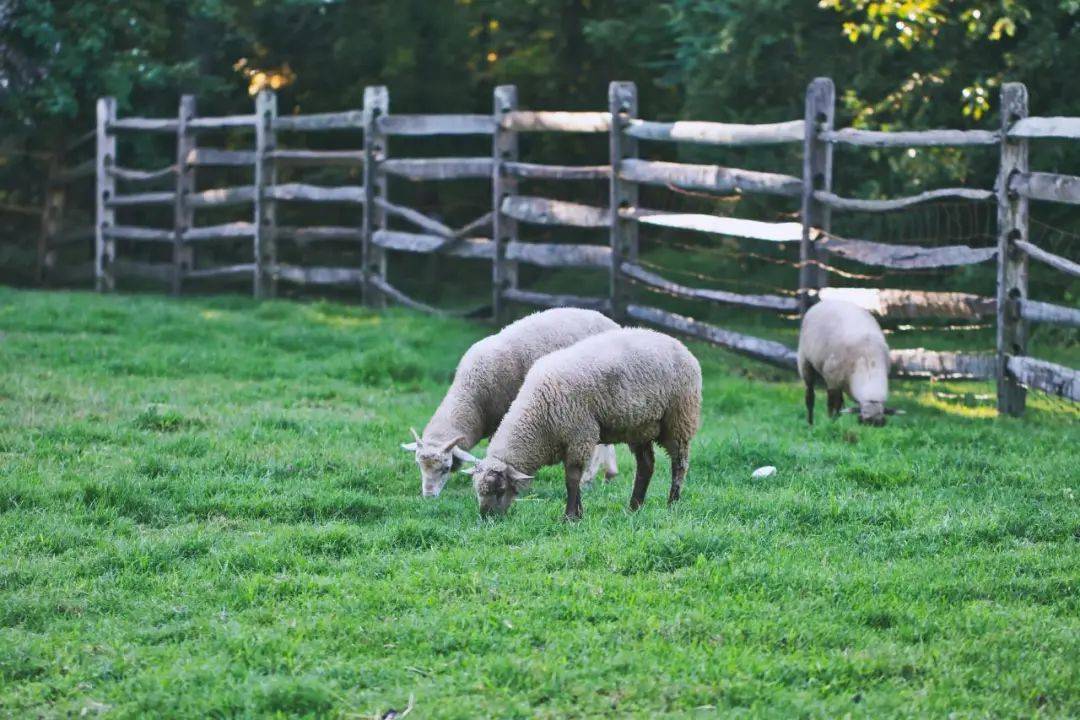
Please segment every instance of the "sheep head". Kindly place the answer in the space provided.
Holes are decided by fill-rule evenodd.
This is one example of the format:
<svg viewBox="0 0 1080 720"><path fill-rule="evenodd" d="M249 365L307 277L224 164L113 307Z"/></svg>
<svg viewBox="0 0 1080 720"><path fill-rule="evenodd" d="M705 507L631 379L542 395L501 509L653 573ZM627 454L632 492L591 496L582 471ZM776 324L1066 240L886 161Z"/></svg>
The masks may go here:
<svg viewBox="0 0 1080 720"><path fill-rule="evenodd" d="M868 401L859 404L858 406L846 408L840 412L847 414L852 414L857 412L859 416L858 420L860 424L864 424L876 427L881 427L885 425L887 416L901 414L905 411L886 406L882 402L874 401Z"/></svg>
<svg viewBox="0 0 1080 720"><path fill-rule="evenodd" d="M414 428L409 428L415 440L410 443L404 443L400 446L405 450L414 453L415 461L420 469L422 485L421 484L422 495L426 497L434 497L439 495L444 487L454 467L464 461L475 462L476 458L457 446L466 440L462 435L446 443L425 443Z"/></svg>
<svg viewBox="0 0 1080 720"><path fill-rule="evenodd" d="M472 476L474 489L478 500L480 512L485 515L505 513L518 495L527 490L534 476L526 475L499 459L490 457L477 462L475 466L462 471Z"/></svg>

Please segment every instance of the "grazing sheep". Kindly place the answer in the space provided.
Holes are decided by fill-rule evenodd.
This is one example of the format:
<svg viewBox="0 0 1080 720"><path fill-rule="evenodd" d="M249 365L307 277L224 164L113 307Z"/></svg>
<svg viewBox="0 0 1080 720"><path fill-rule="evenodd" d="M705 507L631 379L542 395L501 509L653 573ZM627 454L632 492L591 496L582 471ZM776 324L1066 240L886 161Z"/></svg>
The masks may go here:
<svg viewBox="0 0 1080 720"><path fill-rule="evenodd" d="M889 351L884 335L875 319L867 310L846 301L826 300L818 303L807 311L802 321L798 349L798 369L806 387L805 397L808 423L813 425L814 385L820 377L827 387L829 416L835 416L843 411L843 393L847 392L858 404L859 422L876 426L884 426L886 416L898 412L884 405L888 395Z"/></svg>
<svg viewBox="0 0 1080 720"><path fill-rule="evenodd" d="M573 520L581 516L580 481L595 446L600 443L628 443L636 459L636 474L630 508L641 507L654 469L653 442L658 442L671 457L672 479L668 503L677 501L688 467L690 442L698 429L702 383L699 363L681 342L661 333L643 329L618 329L588 338L572 346L541 358L530 370L519 393L490 442L486 458L464 472L471 474L482 514L505 512L514 499L529 486L534 473L543 466L563 462L567 492L566 517Z"/></svg>
<svg viewBox="0 0 1080 720"><path fill-rule="evenodd" d="M618 328L616 323L596 311L570 308L557 308L531 314L507 326L503 330L472 345L459 361L452 385L421 435L410 429L415 441L401 445L403 449L413 452L421 473L423 496L438 496L452 471L460 462L477 460L467 452L478 442L494 433L521 386L528 371L540 357L573 344L586 337ZM609 479L617 473L614 448L598 449L594 472L603 461Z"/></svg>

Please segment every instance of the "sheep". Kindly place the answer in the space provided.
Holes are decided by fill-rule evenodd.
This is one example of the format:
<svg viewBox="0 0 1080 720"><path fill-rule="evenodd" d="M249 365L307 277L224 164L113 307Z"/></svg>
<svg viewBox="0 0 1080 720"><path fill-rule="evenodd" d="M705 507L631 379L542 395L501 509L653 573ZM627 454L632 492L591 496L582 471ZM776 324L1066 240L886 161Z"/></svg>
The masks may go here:
<svg viewBox="0 0 1080 720"><path fill-rule="evenodd" d="M838 300L823 300L805 312L801 326L797 355L798 371L805 384L805 398L808 424L813 425L815 383L821 378L827 387L828 411L831 417L856 410L843 410L843 395L845 391L858 403L859 422L879 427L885 425L886 416L899 412L885 406L888 393L889 349L878 323L868 311L852 303Z"/></svg>
<svg viewBox="0 0 1080 720"><path fill-rule="evenodd" d="M413 454L421 474L423 496L430 497L439 495L452 471L462 463L476 460L468 451L482 439L491 436L513 401L528 371L539 357L573 344L583 338L617 328L617 324L597 311L570 308L557 308L531 314L507 326L503 330L472 345L459 362L451 386L421 435L410 427L414 440L400 446ZM615 477L616 471L614 448L597 449L593 470L604 464L607 478Z"/></svg>
<svg viewBox="0 0 1080 720"><path fill-rule="evenodd" d="M664 334L644 329L618 329L584 339L572 346L541 358L530 370L519 393L490 442L486 457L464 472L471 474L481 514L505 513L514 499L528 488L535 472L544 466L563 462L567 494L565 516L572 521L581 517L580 481L593 449L598 443L628 443L636 459L636 477L629 507L636 511L643 503L654 468L653 442L659 443L671 457L672 477L668 499L669 505L677 501L689 466L689 445L699 425L702 380L699 363L681 342Z"/></svg>

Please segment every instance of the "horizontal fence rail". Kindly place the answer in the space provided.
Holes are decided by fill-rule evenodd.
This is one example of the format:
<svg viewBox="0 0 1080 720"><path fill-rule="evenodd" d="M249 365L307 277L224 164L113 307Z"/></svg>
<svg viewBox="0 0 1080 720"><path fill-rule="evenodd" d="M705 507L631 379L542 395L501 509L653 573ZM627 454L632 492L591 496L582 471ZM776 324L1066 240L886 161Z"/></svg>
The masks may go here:
<svg viewBox="0 0 1080 720"><path fill-rule="evenodd" d="M391 159L382 163L383 170L389 174L406 178L413 181L434 180L449 180L471 178L490 179L493 166L493 159L486 157L475 158L425 158Z"/></svg>
<svg viewBox="0 0 1080 720"><path fill-rule="evenodd" d="M588 268L592 267L605 269L610 265L611 250L608 246L577 244L557 244L522 242L509 242L506 249L506 257L511 260L547 268L574 267Z"/></svg>
<svg viewBox="0 0 1080 720"><path fill-rule="evenodd" d="M202 166L241 167L255 165L255 153L250 151L222 150L210 148L193 148L186 156L186 162L192 166Z"/></svg>
<svg viewBox="0 0 1080 720"><path fill-rule="evenodd" d="M307 243L327 241L360 241L363 235L360 228L344 226L319 226L297 227L283 226L279 225L275 229L275 233L278 238L292 240L302 243Z"/></svg>
<svg viewBox="0 0 1080 720"><path fill-rule="evenodd" d="M786 175L720 167L712 165L694 165L681 163L638 160L624 160L620 172L620 178L632 182L722 193L759 193L795 197L800 197L802 190L802 181L798 178Z"/></svg>
<svg viewBox="0 0 1080 720"><path fill-rule="evenodd" d="M893 132L864 130L847 128L845 129L822 132L819 138L829 143L869 147L905 147L995 145L999 143L1000 136L996 132L976 130L949 130L901 131Z"/></svg>
<svg viewBox="0 0 1080 720"><path fill-rule="evenodd" d="M713 145L742 145L747 146L803 142L805 122L801 120L779 123L754 125L691 121L682 121L669 123L640 120L631 120L626 130L627 134L638 139L683 142Z"/></svg>
<svg viewBox="0 0 1080 720"><path fill-rule="evenodd" d="M358 285L365 281L361 270L354 268L324 267L303 267L284 264L279 264L271 267L271 274L278 279L301 285Z"/></svg>
<svg viewBox="0 0 1080 720"><path fill-rule="evenodd" d="M1019 315L1022 319L1034 322L1040 322L1080 327L1080 309L1067 307L1049 303L1025 299L1015 301Z"/></svg>
<svg viewBox="0 0 1080 720"><path fill-rule="evenodd" d="M364 188L359 186L324 187L305 183L286 183L274 186L266 190L266 196L276 200L330 203L328 202L351 203L365 203L365 197Z"/></svg>
<svg viewBox="0 0 1080 720"><path fill-rule="evenodd" d="M241 115L218 117L196 117L187 122L187 127L193 130L220 130L236 128L254 128L257 116L253 115Z"/></svg>
<svg viewBox="0 0 1080 720"><path fill-rule="evenodd" d="M724 329L677 314L650 307L631 304L627 309L630 317L674 332L707 341L761 361L787 369L794 370L796 366L796 352L782 343L758 338Z"/></svg>
<svg viewBox="0 0 1080 720"><path fill-rule="evenodd" d="M1027 139L1038 138L1080 139L1080 118L1072 117L1023 117L1016 121L1007 131L1007 137Z"/></svg>
<svg viewBox="0 0 1080 720"><path fill-rule="evenodd" d="M994 191L963 188L945 188L923 192L912 196L890 199L866 199L844 198L827 191L814 191L814 199L831 209L851 211L876 212L892 212L923 203L944 199L959 199L975 201L987 201L996 198Z"/></svg>
<svg viewBox="0 0 1080 720"><path fill-rule="evenodd" d="M273 130L298 131L355 130L363 130L365 122L365 115L363 111L347 111L291 116L280 116L273 119L272 124Z"/></svg>
<svg viewBox="0 0 1080 720"><path fill-rule="evenodd" d="M170 230L164 230L132 226L112 226L104 229L105 236L109 238L138 241L173 243L176 234Z"/></svg>
<svg viewBox="0 0 1080 720"><path fill-rule="evenodd" d="M1067 259L1044 250L1029 242L1021 240L1018 240L1014 243L1017 248L1028 256L1052 267L1074 277L1080 277L1080 264L1074 262Z"/></svg>
<svg viewBox="0 0 1080 720"><path fill-rule="evenodd" d="M1080 204L1080 177L1075 176L1036 172L1016 174L1010 180L1010 190L1030 199L1071 204Z"/></svg>
<svg viewBox="0 0 1080 720"><path fill-rule="evenodd" d="M173 178L176 174L177 168L174 164L157 170L139 170L116 167L107 168L107 173L119 180L135 182L148 182L166 178Z"/></svg>
<svg viewBox="0 0 1080 720"><path fill-rule="evenodd" d="M501 167L502 173L509 177L524 179L573 180L608 180L612 174L609 166L576 166L550 165L516 162L502 162Z"/></svg>
<svg viewBox="0 0 1080 720"><path fill-rule="evenodd" d="M363 151L343 150L300 150L285 149L266 152L268 158L280 164L290 166L312 166L316 167L337 166L345 166L349 167L362 166L364 159ZM248 164L255 162L253 155Z"/></svg>
<svg viewBox="0 0 1080 720"><path fill-rule="evenodd" d="M201 241L240 238L253 238L256 230L254 223L249 222L232 222L218 225L190 228L180 234L185 241Z"/></svg>
<svg viewBox="0 0 1080 720"><path fill-rule="evenodd" d="M176 194L173 192L161 191L163 192L152 192L118 195L105 199L106 206L111 208L128 207L143 205L170 205L175 202Z"/></svg>
<svg viewBox="0 0 1080 720"><path fill-rule="evenodd" d="M611 113L601 112L556 112L512 111L502 115L498 122L500 129L522 132L542 132L606 133L611 129Z"/></svg>
<svg viewBox="0 0 1080 720"><path fill-rule="evenodd" d="M660 276L632 263L622 263L621 268L622 273L633 280L651 289L661 291L675 297L748 307L793 312L798 309L797 299L778 295L747 295L718 290L692 288L668 281Z"/></svg>
<svg viewBox="0 0 1080 720"><path fill-rule="evenodd" d="M799 242L801 237L801 227L799 223L789 222L779 223L692 213L669 213L662 211L629 208L618 211L620 216L635 220L639 223L665 228L687 230L710 234L753 239L782 243Z"/></svg>
<svg viewBox="0 0 1080 720"><path fill-rule="evenodd" d="M610 214L609 209L570 202L537 197L521 196L513 196L505 199L501 207L501 213L520 221L543 225L559 225L588 228L597 228L608 227L610 223Z"/></svg>
<svg viewBox="0 0 1080 720"><path fill-rule="evenodd" d="M417 253L441 253L458 257L490 260L494 255L494 242L488 239L472 238L455 242L449 241L445 237L415 233L385 230L381 230L374 233L372 241L377 245L385 249Z"/></svg>
<svg viewBox="0 0 1080 720"><path fill-rule="evenodd" d="M192 207L220 207L234 205L250 204L255 199L257 188L251 185L225 188L210 189L190 194L187 198L187 203Z"/></svg>
<svg viewBox="0 0 1080 720"><path fill-rule="evenodd" d="M185 273L184 277L188 279L216 279L234 277L243 277L252 275L256 268L255 263L242 263L231 265L189 270Z"/></svg>
<svg viewBox="0 0 1080 720"><path fill-rule="evenodd" d="M179 122L175 119L141 118L134 117L114 120L105 125L108 132L122 131L130 131L174 133L179 129Z"/></svg>
<svg viewBox="0 0 1080 720"><path fill-rule="evenodd" d="M494 117L486 115L391 115L377 118L376 124L381 132L391 136L485 135L493 134L496 125Z"/></svg>
<svg viewBox="0 0 1080 720"><path fill-rule="evenodd" d="M909 270L959 266L981 263L993 259L997 252L996 248L972 248L964 245L926 248L928 247L881 243L870 241L829 236L818 241L820 246L830 254L867 265Z"/></svg>
<svg viewBox="0 0 1080 720"><path fill-rule="evenodd" d="M914 349L892 350L890 354L892 376L902 378L932 378L966 380L983 380L993 378L997 370L993 356L986 354L968 354L952 352L930 351L918 348Z"/></svg>
<svg viewBox="0 0 1080 720"><path fill-rule="evenodd" d="M1074 401L1080 401L1080 372L1057 364L1025 356L1010 356L1007 360L1007 370L1020 384L1038 389L1044 392Z"/></svg>

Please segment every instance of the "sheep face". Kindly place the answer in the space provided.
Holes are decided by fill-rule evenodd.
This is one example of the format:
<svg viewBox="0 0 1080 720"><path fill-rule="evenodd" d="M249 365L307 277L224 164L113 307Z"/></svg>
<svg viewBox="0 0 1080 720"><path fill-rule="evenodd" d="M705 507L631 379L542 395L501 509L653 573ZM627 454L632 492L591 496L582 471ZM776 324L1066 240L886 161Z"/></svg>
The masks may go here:
<svg viewBox="0 0 1080 720"><path fill-rule="evenodd" d="M482 515L504 514L519 494L527 490L533 477L518 471L504 462L494 458L488 458L478 462L476 466L465 471L473 476L473 485Z"/></svg>
<svg viewBox="0 0 1080 720"><path fill-rule="evenodd" d="M883 403L879 402L870 401L859 404L859 423L869 425L875 427L883 427L886 422L886 409Z"/></svg>
<svg viewBox="0 0 1080 720"><path fill-rule="evenodd" d="M423 445L416 449L415 460L420 470L422 485L421 489L423 497L434 497L440 494L451 474L454 458L450 452L439 452L436 448L426 449Z"/></svg>
<svg viewBox="0 0 1080 720"><path fill-rule="evenodd" d="M434 497L439 495L447 482L454 467L462 461L475 461L475 457L455 446L464 440L460 436L444 445L425 444L413 429L414 442L400 445L404 450L412 452L421 474L421 489L423 497Z"/></svg>

